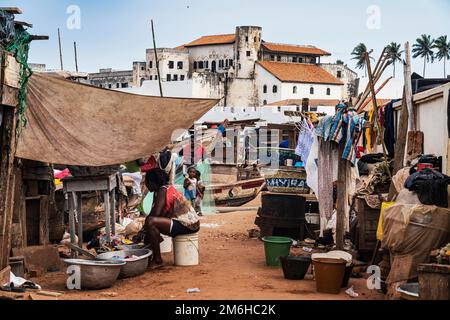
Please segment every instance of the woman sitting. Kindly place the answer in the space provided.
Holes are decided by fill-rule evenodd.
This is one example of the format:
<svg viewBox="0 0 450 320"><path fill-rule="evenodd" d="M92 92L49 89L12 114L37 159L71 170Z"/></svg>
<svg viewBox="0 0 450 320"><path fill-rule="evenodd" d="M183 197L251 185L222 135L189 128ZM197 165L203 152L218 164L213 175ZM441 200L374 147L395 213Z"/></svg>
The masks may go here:
<svg viewBox="0 0 450 320"><path fill-rule="evenodd" d="M150 192L154 192L154 197L153 206L150 214L146 219L143 229L145 235L144 242L146 245L150 245L153 252L153 260L148 267L155 269L163 266L163 263L160 250L160 244L162 241L161 234L173 237L196 233L200 230L200 222L197 214L189 201L185 199L182 193L177 190L173 185L169 185L169 177L166 172L158 168L154 168L146 173L145 182L146 186Z"/></svg>

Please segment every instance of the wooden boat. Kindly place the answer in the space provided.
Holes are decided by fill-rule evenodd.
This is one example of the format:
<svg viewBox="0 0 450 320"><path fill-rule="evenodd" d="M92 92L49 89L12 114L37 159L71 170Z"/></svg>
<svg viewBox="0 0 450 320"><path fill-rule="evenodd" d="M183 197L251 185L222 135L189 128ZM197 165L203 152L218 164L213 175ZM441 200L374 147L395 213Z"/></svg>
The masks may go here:
<svg viewBox="0 0 450 320"><path fill-rule="evenodd" d="M216 206L226 207L230 207L241 206L255 199L259 192L261 187L264 183L264 178L255 178L257 179L244 180L223 184L214 184L207 186L206 190L212 194L214 201Z"/></svg>

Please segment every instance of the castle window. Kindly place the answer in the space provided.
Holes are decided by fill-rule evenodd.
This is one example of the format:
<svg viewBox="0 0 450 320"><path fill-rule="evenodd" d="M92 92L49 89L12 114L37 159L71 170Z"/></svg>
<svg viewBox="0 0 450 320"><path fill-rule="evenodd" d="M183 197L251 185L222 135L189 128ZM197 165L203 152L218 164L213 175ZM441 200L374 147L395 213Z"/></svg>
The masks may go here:
<svg viewBox="0 0 450 320"><path fill-rule="evenodd" d="M178 70L183 69L183 63L184 62L180 61L178 62L177 63L177 69L180 69Z"/></svg>
<svg viewBox="0 0 450 320"><path fill-rule="evenodd" d="M180 81L184 81L185 80L185 76L184 75L180 75Z"/></svg>
<svg viewBox="0 0 450 320"><path fill-rule="evenodd" d="M169 82L171 81L171 74L167 74L166 81Z"/></svg>
<svg viewBox="0 0 450 320"><path fill-rule="evenodd" d="M122 83L121 86L123 88L128 88L128 83Z"/></svg>
<svg viewBox="0 0 450 320"><path fill-rule="evenodd" d="M233 66L233 59L229 59L229 65L230 67Z"/></svg>
<svg viewBox="0 0 450 320"><path fill-rule="evenodd" d="M278 89L278 88L275 84L273 87L273 93L277 93Z"/></svg>
<svg viewBox="0 0 450 320"><path fill-rule="evenodd" d="M247 43L249 41L249 37L247 35L245 39L246 41Z"/></svg>
<svg viewBox="0 0 450 320"><path fill-rule="evenodd" d="M173 69L174 67L174 61L169 61L168 65L169 67L169 69Z"/></svg>
<svg viewBox="0 0 450 320"><path fill-rule="evenodd" d="M208 69L209 67L209 61L205 61L205 68Z"/></svg>
<svg viewBox="0 0 450 320"><path fill-rule="evenodd" d="M331 95L331 89L329 88L327 88L326 93L327 95Z"/></svg>
<svg viewBox="0 0 450 320"><path fill-rule="evenodd" d="M144 71L145 69L145 67L143 66L141 66L141 71Z"/></svg>
<svg viewBox="0 0 450 320"><path fill-rule="evenodd" d="M263 88L263 93L267 93L267 85L264 85Z"/></svg>
<svg viewBox="0 0 450 320"><path fill-rule="evenodd" d="M149 80L153 80L153 77L154 76L150 75Z"/></svg>
<svg viewBox="0 0 450 320"><path fill-rule="evenodd" d="M263 105L267 105L267 100L264 100L263 103Z"/></svg>
<svg viewBox="0 0 450 320"><path fill-rule="evenodd" d="M110 84L108 84L108 88L111 89L112 87L112 85Z"/></svg>
<svg viewBox="0 0 450 320"><path fill-rule="evenodd" d="M279 105L277 108L278 112L281 112L281 107Z"/></svg>
<svg viewBox="0 0 450 320"><path fill-rule="evenodd" d="M197 63L195 60L193 63L193 69L197 69Z"/></svg>
<svg viewBox="0 0 450 320"><path fill-rule="evenodd" d="M173 75L173 81L178 81L178 75L174 74L176 75Z"/></svg>
<svg viewBox="0 0 450 320"><path fill-rule="evenodd" d="M120 84L118 83L116 83L116 88L120 88Z"/></svg>
<svg viewBox="0 0 450 320"><path fill-rule="evenodd" d="M158 76L156 74L154 78L156 80L158 80Z"/></svg>
<svg viewBox="0 0 450 320"><path fill-rule="evenodd" d="M341 78L342 76L342 71L338 70L340 71L337 71L337 78Z"/></svg>
<svg viewBox="0 0 450 320"><path fill-rule="evenodd" d="M153 68L153 61L150 61L149 63L149 67L150 69Z"/></svg>
<svg viewBox="0 0 450 320"><path fill-rule="evenodd" d="M247 51L246 53L247 57L250 57L251 55L251 51Z"/></svg>
<svg viewBox="0 0 450 320"><path fill-rule="evenodd" d="M204 62L203 61L199 61L198 63L198 67L199 69L203 69L204 67Z"/></svg>
<svg viewBox="0 0 450 320"><path fill-rule="evenodd" d="M298 89L297 86L294 86L293 89L293 94L297 94Z"/></svg>
<svg viewBox="0 0 450 320"><path fill-rule="evenodd" d="M254 41L256 44L257 41L257 37L254 37Z"/></svg>
<svg viewBox="0 0 450 320"><path fill-rule="evenodd" d="M314 89L312 86L310 89L310 94L313 95L314 93Z"/></svg>

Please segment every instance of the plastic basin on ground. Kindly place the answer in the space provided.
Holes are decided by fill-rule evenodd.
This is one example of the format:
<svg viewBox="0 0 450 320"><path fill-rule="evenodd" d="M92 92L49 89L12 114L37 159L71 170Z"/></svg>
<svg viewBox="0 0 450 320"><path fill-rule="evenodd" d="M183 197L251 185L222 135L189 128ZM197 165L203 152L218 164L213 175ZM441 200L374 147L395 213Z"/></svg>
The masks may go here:
<svg viewBox="0 0 450 320"><path fill-rule="evenodd" d="M312 260L310 256L290 256L284 257L280 256L283 272L285 278L291 280L303 280L308 270Z"/></svg>

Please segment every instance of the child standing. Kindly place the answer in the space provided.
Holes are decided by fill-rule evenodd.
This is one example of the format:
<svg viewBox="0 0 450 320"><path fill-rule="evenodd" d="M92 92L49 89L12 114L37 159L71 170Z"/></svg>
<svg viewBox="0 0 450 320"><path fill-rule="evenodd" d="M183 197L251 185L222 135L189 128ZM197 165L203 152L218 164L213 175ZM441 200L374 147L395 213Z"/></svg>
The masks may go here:
<svg viewBox="0 0 450 320"><path fill-rule="evenodd" d="M201 207L204 196L205 189L206 189L201 180L201 175L200 171L196 170L197 188L197 196L194 204L194 208L200 217L201 215L202 217L202 211Z"/></svg>
<svg viewBox="0 0 450 320"><path fill-rule="evenodd" d="M197 177L197 171L194 167L190 167L188 170L187 174L184 181L184 195L187 200L191 202L192 206L195 207L195 201L197 197L197 180L196 175Z"/></svg>

